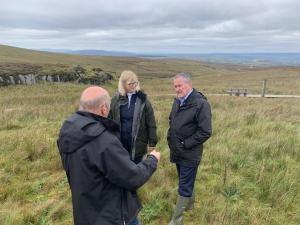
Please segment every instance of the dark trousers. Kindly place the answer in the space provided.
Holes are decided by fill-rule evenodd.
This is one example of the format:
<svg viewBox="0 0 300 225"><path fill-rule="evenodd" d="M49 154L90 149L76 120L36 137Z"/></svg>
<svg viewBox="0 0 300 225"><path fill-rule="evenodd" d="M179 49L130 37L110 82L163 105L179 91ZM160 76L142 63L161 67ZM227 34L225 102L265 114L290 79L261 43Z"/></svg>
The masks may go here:
<svg viewBox="0 0 300 225"><path fill-rule="evenodd" d="M176 164L177 171L179 180L178 191L179 195L185 197L191 197L194 189L194 185L197 173L198 165L196 166L185 166L178 164Z"/></svg>

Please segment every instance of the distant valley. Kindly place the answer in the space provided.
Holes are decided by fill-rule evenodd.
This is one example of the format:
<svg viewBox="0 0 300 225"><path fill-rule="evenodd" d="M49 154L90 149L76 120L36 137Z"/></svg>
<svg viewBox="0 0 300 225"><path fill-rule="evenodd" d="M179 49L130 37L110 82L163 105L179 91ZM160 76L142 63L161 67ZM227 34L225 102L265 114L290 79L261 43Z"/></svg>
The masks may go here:
<svg viewBox="0 0 300 225"><path fill-rule="evenodd" d="M162 53L138 53L122 51L111 51L91 49L78 50L56 49L41 49L44 51L77 55L92 56L107 56L130 57L155 58L169 58L182 59L195 60L204 62L208 63L227 64L242 65L252 67L258 67L281 66L300 66L300 53Z"/></svg>

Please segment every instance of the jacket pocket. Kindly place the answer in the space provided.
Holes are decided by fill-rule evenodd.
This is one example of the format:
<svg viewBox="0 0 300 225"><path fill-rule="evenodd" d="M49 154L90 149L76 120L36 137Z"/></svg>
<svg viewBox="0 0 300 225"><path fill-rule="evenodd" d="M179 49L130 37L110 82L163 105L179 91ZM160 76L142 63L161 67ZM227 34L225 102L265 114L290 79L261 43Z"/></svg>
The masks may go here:
<svg viewBox="0 0 300 225"><path fill-rule="evenodd" d="M183 140L184 139L176 135L175 136L175 141L176 149L180 152L184 151L185 150Z"/></svg>
<svg viewBox="0 0 300 225"><path fill-rule="evenodd" d="M183 152L184 150L183 139L180 137L176 135L172 134L170 134L167 138L169 147L171 151L173 151L177 153Z"/></svg>

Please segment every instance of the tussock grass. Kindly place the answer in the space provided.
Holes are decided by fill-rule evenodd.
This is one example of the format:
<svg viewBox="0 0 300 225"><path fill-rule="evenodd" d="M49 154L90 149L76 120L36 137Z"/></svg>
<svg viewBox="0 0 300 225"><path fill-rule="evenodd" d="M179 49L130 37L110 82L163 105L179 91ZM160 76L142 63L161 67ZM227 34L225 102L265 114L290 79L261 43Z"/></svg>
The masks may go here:
<svg viewBox="0 0 300 225"><path fill-rule="evenodd" d="M202 162L199 169L196 181L196 201L195 208L185 214L184 224L213 224L217 225L234 224L288 224L295 225L300 223L299 211L300 207L300 124L300 107L297 99L255 99L232 97L209 97L213 114L213 137L206 143ZM66 84L41 84L29 87L22 86L0 88L0 181L0 224L10 225L21 224L58 225L72 224L71 196L65 174L62 169L60 159L56 145L56 140L61 124L77 107L80 94L86 85ZM140 216L142 223L152 225L167 224L171 217L177 194L177 179L175 166L169 163L169 152L166 140L166 133L168 126L168 116L173 100L172 96L155 96L159 93L173 93L170 78L153 79L142 77L142 85L150 97L155 111L158 127L159 142L157 148L161 151L162 155L158 170L148 183L138 191L144 206ZM116 89L116 83L105 85L112 95ZM212 84L208 74L205 79ZM213 85L205 91L216 89Z"/></svg>

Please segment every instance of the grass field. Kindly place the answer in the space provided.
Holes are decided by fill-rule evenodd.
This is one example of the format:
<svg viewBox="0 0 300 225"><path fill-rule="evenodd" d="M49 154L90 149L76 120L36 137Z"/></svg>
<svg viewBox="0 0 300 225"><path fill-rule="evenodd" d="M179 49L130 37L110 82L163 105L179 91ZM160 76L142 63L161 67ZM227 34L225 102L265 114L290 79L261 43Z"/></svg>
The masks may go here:
<svg viewBox="0 0 300 225"><path fill-rule="evenodd" d="M300 105L298 99L254 99L239 97L222 97L210 96L209 101L212 107L213 117L213 135L205 145L204 155L198 173L196 183L196 202L195 209L185 214L184 224L191 225L219 225L240 224L295 225L300 223ZM71 196L56 145L56 139L62 122L77 109L80 93L88 86L79 84L66 83L40 84L33 86L12 86L0 88L0 225L65 225L72 224ZM183 61L178 64L173 61L146 61L144 67L140 64L143 59L128 59L135 62L131 64L125 59L119 59L125 62L115 70L133 69L140 73L142 86L149 95L154 107L158 128L159 142L157 148L163 154L158 170L148 183L138 191L144 206L140 218L143 224L156 225L167 224L171 216L177 193L177 179L174 165L169 163L169 152L166 141L166 133L168 126L168 116L172 102L173 96L155 96L158 94L173 93L170 76L176 70L193 72L194 86L205 93L220 92L231 85L250 87L259 94L262 79L269 78L269 92L287 94L300 94L300 81L299 68L277 68L254 70L237 70L228 68L207 66L193 62ZM112 95L116 91L117 81L104 85ZM105 60L98 58L99 63L107 66ZM116 59L110 59L112 70ZM155 63L156 67L152 72L151 68ZM37 63L50 63L42 60Z"/></svg>
<svg viewBox="0 0 300 225"><path fill-rule="evenodd" d="M300 224L300 198L299 194L300 186L300 123L300 110L298 100L292 99L279 100L275 99L254 99L231 97L210 97L213 113L213 137L206 143L204 157L198 175L196 184L197 196L196 209L186 214L185 224ZM12 87L2 88L0 94L1 123L0 130L0 177L1 181L0 196L0 224L72 224L70 193L60 160L55 141L62 122L69 114L76 110L79 94L86 86L75 84L45 84L29 87ZM166 142L167 117L171 105L172 97L151 97L159 126L158 132L160 140L158 148L162 153L162 160L154 177L139 192L144 204L144 208L140 215L144 224L166 224L171 215L176 196L176 176L174 166L169 163L168 149ZM112 94L115 86L110 84L106 86Z"/></svg>

